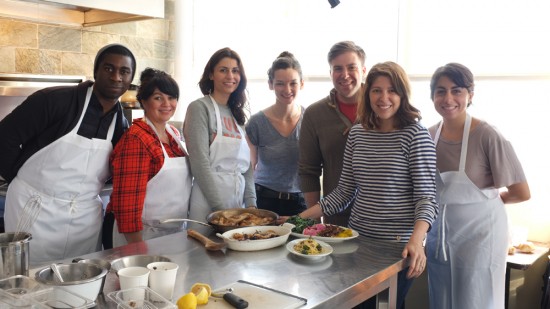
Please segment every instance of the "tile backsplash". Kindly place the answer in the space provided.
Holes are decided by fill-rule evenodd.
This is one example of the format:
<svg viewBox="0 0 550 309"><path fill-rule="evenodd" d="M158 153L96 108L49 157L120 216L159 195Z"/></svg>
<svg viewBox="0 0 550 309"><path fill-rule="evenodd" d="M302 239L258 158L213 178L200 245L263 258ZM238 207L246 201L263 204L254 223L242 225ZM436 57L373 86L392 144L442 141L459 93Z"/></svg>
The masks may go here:
<svg viewBox="0 0 550 309"><path fill-rule="evenodd" d="M152 67L173 74L174 68L174 49L173 34L175 23L173 13L175 0L165 0L165 19L155 19L90 27L70 27L36 23L0 17L0 73L20 73L54 75L76 75L85 76L89 79L93 79L93 61L98 50L103 46L110 43L120 43L126 45L135 54L137 63L136 83L140 73L145 67Z"/></svg>

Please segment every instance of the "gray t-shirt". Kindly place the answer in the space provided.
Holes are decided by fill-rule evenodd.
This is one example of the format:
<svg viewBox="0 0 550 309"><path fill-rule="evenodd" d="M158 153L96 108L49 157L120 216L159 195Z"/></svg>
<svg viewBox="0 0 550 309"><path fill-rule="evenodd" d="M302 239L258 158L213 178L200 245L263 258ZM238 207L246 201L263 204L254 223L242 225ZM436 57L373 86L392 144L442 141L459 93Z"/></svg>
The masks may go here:
<svg viewBox="0 0 550 309"><path fill-rule="evenodd" d="M479 189L496 188L500 188L527 181L523 169L510 142L495 128L484 121L481 121L470 133L468 144L466 163L466 173L472 182L477 185ZM448 141L440 137L436 146L437 160L437 167L440 172L453 171L458 171L462 141ZM429 130L433 138L439 124L432 126Z"/></svg>
<svg viewBox="0 0 550 309"><path fill-rule="evenodd" d="M285 137L280 134L270 122L264 113L261 111L252 116L246 126L246 132L249 139L252 144L257 147L258 161L254 175L255 183L280 192L300 192L298 172L298 160L299 150L298 146L299 134L304 110L302 107L299 121L289 136Z"/></svg>

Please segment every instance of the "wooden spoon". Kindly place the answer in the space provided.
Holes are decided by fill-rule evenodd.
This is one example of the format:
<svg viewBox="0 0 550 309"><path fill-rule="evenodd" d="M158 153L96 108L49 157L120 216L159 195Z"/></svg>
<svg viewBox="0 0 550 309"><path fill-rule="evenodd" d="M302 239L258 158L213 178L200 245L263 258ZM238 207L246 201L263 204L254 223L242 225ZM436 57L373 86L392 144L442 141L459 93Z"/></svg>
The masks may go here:
<svg viewBox="0 0 550 309"><path fill-rule="evenodd" d="M215 251L220 250L226 247L226 243L221 243L215 242L198 232L194 230L188 228L187 232L188 236L189 236L196 239L202 243L203 243L206 249L211 251Z"/></svg>

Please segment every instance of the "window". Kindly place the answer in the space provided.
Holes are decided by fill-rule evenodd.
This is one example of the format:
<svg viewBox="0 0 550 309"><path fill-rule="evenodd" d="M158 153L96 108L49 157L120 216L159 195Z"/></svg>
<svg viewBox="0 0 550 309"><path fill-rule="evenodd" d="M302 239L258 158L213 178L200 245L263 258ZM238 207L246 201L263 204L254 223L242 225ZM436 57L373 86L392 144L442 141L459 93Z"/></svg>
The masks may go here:
<svg viewBox="0 0 550 309"><path fill-rule="evenodd" d="M512 1L508 0L465 0L461 1L439 0L392 0L378 1L344 0L333 10L325 0L281 0L273 1L241 0L237 1L201 0L192 2L193 18L180 23L189 35L181 38L180 44L192 45L192 54L193 64L183 70L191 81L182 87L183 102L187 103L199 96L197 84L205 64L215 50L229 45L241 55L249 81L251 109L254 113L272 104L275 96L267 87L267 69L278 54L285 50L292 52L301 63L305 78L304 90L299 95L300 104L306 106L327 95L332 87L326 55L331 45L340 40L352 40L364 48L367 54L367 71L374 63L390 60L400 63L412 79L413 103L422 111L424 124L429 127L439 121L429 96L429 78L436 68L449 62L459 62L469 67L476 76L476 93L470 113L496 126L513 144L526 172L531 189L532 199L521 205L507 206L512 224L530 226L531 237L538 239L550 239L550 229L545 229L550 211L545 205L548 190L545 178L550 170L544 147L550 139L547 123L550 112L550 102L546 93L550 88L550 48L546 41L550 28L550 20L546 16L550 9L550 2L545 0ZM181 104L179 113L184 113L185 104Z"/></svg>

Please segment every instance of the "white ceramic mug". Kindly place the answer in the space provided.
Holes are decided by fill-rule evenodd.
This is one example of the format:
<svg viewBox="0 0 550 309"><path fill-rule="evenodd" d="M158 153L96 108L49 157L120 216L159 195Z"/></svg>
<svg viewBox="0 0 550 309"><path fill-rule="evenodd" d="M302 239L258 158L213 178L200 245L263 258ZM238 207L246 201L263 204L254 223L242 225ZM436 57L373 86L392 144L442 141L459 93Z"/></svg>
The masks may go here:
<svg viewBox="0 0 550 309"><path fill-rule="evenodd" d="M172 300L174 288L176 280L178 268L179 268L178 264L171 262L154 262L146 265L150 272L149 282L149 286L152 290L156 292L168 300Z"/></svg>

